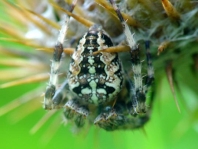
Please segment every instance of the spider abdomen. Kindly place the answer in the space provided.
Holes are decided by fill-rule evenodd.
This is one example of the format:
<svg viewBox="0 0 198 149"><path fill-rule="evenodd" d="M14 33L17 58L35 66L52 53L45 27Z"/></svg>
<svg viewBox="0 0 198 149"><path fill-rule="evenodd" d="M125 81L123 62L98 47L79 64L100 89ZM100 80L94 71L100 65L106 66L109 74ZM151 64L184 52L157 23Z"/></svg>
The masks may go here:
<svg viewBox="0 0 198 149"><path fill-rule="evenodd" d="M102 52L98 54L93 54L93 52L113 46L111 39L104 33L102 29L92 26L89 30L80 40L78 45L75 51L72 56L72 62L70 63L68 79L69 89L75 93L76 93L79 98L86 102L93 104L99 104L115 99L117 95L120 91L122 86L123 79L122 74L122 70L120 62L117 53L112 53Z"/></svg>

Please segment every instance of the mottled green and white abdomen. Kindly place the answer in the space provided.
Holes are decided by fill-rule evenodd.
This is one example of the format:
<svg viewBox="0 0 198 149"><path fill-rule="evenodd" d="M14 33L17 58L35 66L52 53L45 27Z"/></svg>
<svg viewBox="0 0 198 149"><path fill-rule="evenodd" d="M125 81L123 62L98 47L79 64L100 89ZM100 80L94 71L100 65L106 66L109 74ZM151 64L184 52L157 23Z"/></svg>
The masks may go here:
<svg viewBox="0 0 198 149"><path fill-rule="evenodd" d="M117 95L120 91L122 86L123 79L122 74L122 67L119 60L117 53L112 53L102 52L98 54L93 54L93 52L113 46L111 39L103 32L103 30L93 25L89 30L80 40L78 45L75 51L72 56L72 60L70 64L68 78L69 89L75 93L76 93L79 98L86 102L93 104L101 104L108 101L115 99Z"/></svg>

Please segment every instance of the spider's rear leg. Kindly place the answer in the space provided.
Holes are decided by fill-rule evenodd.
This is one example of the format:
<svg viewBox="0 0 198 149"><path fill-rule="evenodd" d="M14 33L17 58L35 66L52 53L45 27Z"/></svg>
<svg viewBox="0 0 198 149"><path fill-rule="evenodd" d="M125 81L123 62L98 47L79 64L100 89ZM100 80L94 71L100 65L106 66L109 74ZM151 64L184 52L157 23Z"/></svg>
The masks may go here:
<svg viewBox="0 0 198 149"><path fill-rule="evenodd" d="M147 75L145 81L144 91L145 93L149 90L148 89L152 84L154 80L154 68L153 68L151 56L149 48L150 48L150 41L146 41L145 44L146 54L147 68Z"/></svg>
<svg viewBox="0 0 198 149"><path fill-rule="evenodd" d="M143 87L143 81L141 73L142 65L141 67L140 56L140 51L138 47L136 50L131 50L131 57L132 67L134 78L134 83L129 80L130 87L132 92L131 91L132 103L133 109L132 114L142 113L146 112L146 104L145 106L146 98L146 94L154 79L154 72L152 64L151 57L149 49L149 41L146 41L145 43L146 51L147 67L147 74L144 85Z"/></svg>
<svg viewBox="0 0 198 149"><path fill-rule="evenodd" d="M121 128L124 129L136 129L141 128L149 121L150 117L150 112L147 112L141 115L133 116L132 115L128 116L125 122L122 126Z"/></svg>
<svg viewBox="0 0 198 149"><path fill-rule="evenodd" d="M67 101L67 103L65 104L65 108L64 115L67 119L74 119L74 121L77 127L82 127L84 125L85 121L89 114L88 108L78 103L76 99L74 99Z"/></svg>
<svg viewBox="0 0 198 149"><path fill-rule="evenodd" d="M129 103L123 102L117 102L114 108L107 107L106 106L105 111L96 117L94 124L98 125L99 127L104 129L108 131L118 130L125 129L135 129L142 128L149 120L150 116L150 112L149 110L144 113L134 116L129 113L131 106L130 101Z"/></svg>

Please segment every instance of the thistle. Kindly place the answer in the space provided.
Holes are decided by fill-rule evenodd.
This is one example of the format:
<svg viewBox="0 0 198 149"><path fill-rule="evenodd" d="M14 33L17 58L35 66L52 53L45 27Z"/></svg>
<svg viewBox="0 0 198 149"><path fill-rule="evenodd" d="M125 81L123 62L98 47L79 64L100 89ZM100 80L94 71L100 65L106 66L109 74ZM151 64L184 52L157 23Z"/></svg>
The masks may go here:
<svg viewBox="0 0 198 149"><path fill-rule="evenodd" d="M63 66L59 69L64 73L59 74L61 82L67 75L67 68L69 67L70 59L69 50L72 54L72 48L76 47L78 39L89 29L86 27L96 24L100 24L103 28L113 39L116 44L125 45L124 36L121 25L112 6L106 0L84 1L79 1L72 13L67 11L72 2L68 0L66 3L60 1L56 2L52 0L41 1L25 1L21 0L13 2L3 1L0 2L1 6L1 13L0 26L1 35L0 56L1 71L0 69L1 91L5 88L20 87L20 86L36 84L30 91L22 93L20 97L5 103L0 108L0 116L10 112L16 108L21 112L16 112L17 121L33 113L42 109L42 103L46 86L49 79L50 66L54 48L63 21L66 14L71 17L64 45L65 56L62 60ZM198 59L198 44L197 40L198 34L198 19L198 9L197 11L198 2L187 0L176 1L162 0L129 0L116 2L118 5L126 22L134 33L134 37L139 45L142 53L144 52L144 45L145 41L150 41L150 49L155 72L155 84L153 88L153 93L151 98L156 102L160 96L161 90L167 90L167 88L160 88L165 76L167 79L178 110L182 112L188 110L188 118L184 118L178 125L178 131L182 133L179 129L185 130L191 125L197 123L196 119L198 106L196 99L197 95ZM50 127L60 128L59 122L61 122L61 110L55 110L45 113L32 128L29 132L35 133L52 118L56 118ZM23 104L27 109L20 108ZM145 62L142 62L143 68L145 68ZM182 101L185 108L181 108ZM52 131L47 133L53 136ZM69 123L66 119L63 123ZM190 119L191 123L186 122ZM72 130L78 131L76 128ZM161 108L164 108L162 103Z"/></svg>

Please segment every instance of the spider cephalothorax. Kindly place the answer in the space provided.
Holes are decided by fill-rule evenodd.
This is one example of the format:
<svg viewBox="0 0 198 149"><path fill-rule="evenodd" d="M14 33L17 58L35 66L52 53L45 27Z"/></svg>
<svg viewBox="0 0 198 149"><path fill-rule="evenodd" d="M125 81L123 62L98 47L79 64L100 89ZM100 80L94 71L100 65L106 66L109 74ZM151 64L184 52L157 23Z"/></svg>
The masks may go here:
<svg viewBox="0 0 198 149"><path fill-rule="evenodd" d="M84 125L86 118L88 122L97 125L105 130L130 129L139 128L147 122L149 118L149 111L146 107L146 95L148 88L153 83L153 69L150 56L148 40L146 43L146 53L148 70L146 79L143 82L141 71L142 69L140 57L140 50L138 45L134 39L132 34L121 13L113 1L111 0L110 1L123 27L123 30L127 40L128 46L123 49L123 47L113 47L113 44L110 38L99 25L92 25L80 40L76 48L72 54L68 73L65 81L59 89L57 86L57 80L61 57L63 50L63 44L69 20L69 16L67 19L61 29L60 34L55 49L51 69L50 81L45 94L44 107L45 109L49 109L65 108L64 114L67 119L73 119L78 127L80 127ZM123 51L131 55L131 66L129 72L132 71L132 74L124 69L118 57L118 52ZM75 0L72 8L71 12L75 5Z"/></svg>

